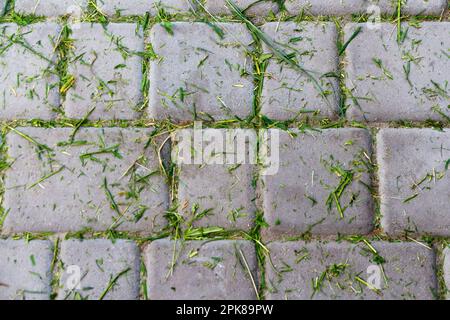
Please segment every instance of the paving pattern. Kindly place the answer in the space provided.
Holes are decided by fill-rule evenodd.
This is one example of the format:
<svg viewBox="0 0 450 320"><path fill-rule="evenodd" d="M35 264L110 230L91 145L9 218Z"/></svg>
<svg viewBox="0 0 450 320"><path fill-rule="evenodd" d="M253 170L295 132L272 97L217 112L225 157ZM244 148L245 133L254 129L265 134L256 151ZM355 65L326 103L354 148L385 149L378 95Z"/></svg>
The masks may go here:
<svg viewBox="0 0 450 320"><path fill-rule="evenodd" d="M116 300L211 299L275 300L280 299L450 299L450 58L449 4L447 0L288 0L284 1L224 0L0 0L0 299ZM196 126L204 127L199 146ZM184 146L186 137L193 145Z"/></svg>

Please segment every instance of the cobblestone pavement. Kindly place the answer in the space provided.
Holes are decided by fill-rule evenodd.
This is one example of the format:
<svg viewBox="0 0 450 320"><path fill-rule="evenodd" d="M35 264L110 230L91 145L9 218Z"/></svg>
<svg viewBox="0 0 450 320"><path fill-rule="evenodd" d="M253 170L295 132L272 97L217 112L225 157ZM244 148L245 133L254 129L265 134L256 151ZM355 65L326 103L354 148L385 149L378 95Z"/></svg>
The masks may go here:
<svg viewBox="0 0 450 320"><path fill-rule="evenodd" d="M450 25L448 0L289 0L283 1L223 0L0 0L0 173L1 199L0 222L0 299L450 299L450 121ZM183 148L186 136L195 148Z"/></svg>

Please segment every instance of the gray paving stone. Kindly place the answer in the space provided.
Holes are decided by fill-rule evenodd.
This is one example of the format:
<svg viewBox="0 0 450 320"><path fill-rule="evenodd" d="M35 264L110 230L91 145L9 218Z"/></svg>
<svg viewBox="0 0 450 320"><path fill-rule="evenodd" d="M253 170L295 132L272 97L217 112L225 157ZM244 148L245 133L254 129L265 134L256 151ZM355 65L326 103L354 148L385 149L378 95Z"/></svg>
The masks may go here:
<svg viewBox="0 0 450 320"><path fill-rule="evenodd" d="M55 117L54 109L59 106L59 100L58 77L55 73L56 54L54 49L56 45L60 28L56 23L37 23L31 25L20 27L14 24L0 24L0 118L8 120L19 119L31 119L36 118L50 120Z"/></svg>
<svg viewBox="0 0 450 320"><path fill-rule="evenodd" d="M74 39L74 61L70 63L68 73L75 77L75 84L67 93L65 104L66 115L72 118L84 118L92 108L96 107L89 119L115 119L132 120L139 117L138 109L142 107L143 95L141 88L143 63L141 54L144 50L144 41L142 31L136 24L129 23L116 23L110 24L104 29L102 25L98 24L83 23L73 30L72 38Z"/></svg>
<svg viewBox="0 0 450 320"><path fill-rule="evenodd" d="M447 0L406 0L404 5L402 8L402 13L409 15L429 15L440 16L444 11L447 7Z"/></svg>
<svg viewBox="0 0 450 320"><path fill-rule="evenodd" d="M279 130L279 170L275 175L262 175L262 196L265 219L269 225L269 229L264 229L264 235L269 239L275 239L286 236L300 235L307 232L320 235L355 234L366 234L372 230L373 220L372 198L369 190L371 183L369 171L370 164L368 159L371 153L371 138L368 131L361 129L331 129L320 132L308 132L302 133L294 130L289 133ZM271 130L269 135L273 140L276 136L275 131ZM342 214L337 208L341 207ZM336 193L336 199L332 196ZM270 152L275 149L269 148Z"/></svg>
<svg viewBox="0 0 450 320"><path fill-rule="evenodd" d="M252 280L257 281L256 269L257 263L254 245L247 241L232 241L228 240L216 241L205 241L179 242L175 243L166 239L162 239L151 243L146 250L146 263L148 278L148 295L151 300L249 300L257 299Z"/></svg>
<svg viewBox="0 0 450 320"><path fill-rule="evenodd" d="M447 289L447 293L446 291L447 296L447 300L450 300L450 248L448 247L447 247L444 252L444 276L445 282Z"/></svg>
<svg viewBox="0 0 450 320"><path fill-rule="evenodd" d="M22 14L42 16L52 17L63 16L68 14L75 15L79 15L87 9L88 0L16 0L14 8L15 12Z"/></svg>
<svg viewBox="0 0 450 320"><path fill-rule="evenodd" d="M285 7L290 14L296 15L302 12L314 15L334 15L366 14L371 14L374 12L369 8L378 7L381 14L394 14L397 9L397 1L387 0L302 0L287 0L285 3ZM402 8L402 13L409 15L441 15L447 4L447 0L406 0Z"/></svg>
<svg viewBox="0 0 450 320"><path fill-rule="evenodd" d="M279 8L277 4L273 1L266 1L244 0L235 0L234 2L246 15L251 16L267 16L270 12L277 13ZM226 14L230 14L234 12L226 5L226 0L207 0L205 6L206 10L210 13L215 15Z"/></svg>
<svg viewBox="0 0 450 320"><path fill-rule="evenodd" d="M347 49L348 62L346 70L348 75L347 80L347 86L356 99L348 99L351 103L347 116L351 119L373 121L393 121L402 120L423 121L429 119L440 120L444 119L441 114L450 115L450 110L448 106L450 63L447 53L450 47L450 22L422 22L420 29L404 24L403 30L408 29L406 38L402 44L397 44L396 25L383 23L379 29L370 29L366 24L349 24L345 29L347 39L361 26L362 30L350 44Z"/></svg>
<svg viewBox="0 0 450 320"><path fill-rule="evenodd" d="M206 136L210 135L212 137L218 135L233 142L238 141L237 135L248 137L252 142L246 144L245 153L245 161L230 161L229 165L224 159L217 164L193 164L194 161L185 162L179 161L179 174L178 201L181 207L181 211L187 222L193 221L192 226L197 227L221 227L227 229L249 230L253 225L256 209L255 202L256 194L254 184L256 172L254 164L248 161L249 147L254 146L254 154L256 154L257 138L256 132L251 130L222 130L208 129L204 131ZM216 150L210 149L210 153L206 154L208 146L206 137L203 152L205 158L215 159ZM176 144L180 139L180 134L173 137ZM239 152L234 150L227 153L228 157ZM174 156L181 158L181 152L175 151ZM200 219L195 218L203 213L208 214ZM193 131L189 130L190 137L194 136Z"/></svg>
<svg viewBox="0 0 450 320"><path fill-rule="evenodd" d="M383 13L393 13L394 11L393 7L386 2L390 0L373 0L375 1L367 0L297 0L286 0L285 5L287 11L293 15L297 15L303 12L313 15L346 15L354 13L366 13L369 7L373 4L379 6L379 7Z"/></svg>
<svg viewBox="0 0 450 320"><path fill-rule="evenodd" d="M339 104L339 84L336 77L324 77L325 74L337 73L339 60L336 43L338 37L336 28L333 23L304 23L298 24L294 22L280 23L274 22L263 25L263 30L287 52L296 54L296 59L301 66L308 70L313 79L273 57L268 64L262 94L262 113L270 118L278 120L289 120L298 118L304 115L310 115L314 112L318 112L320 117L336 118ZM326 98L324 98L314 81L317 81L325 92ZM272 53L270 48L264 45L263 49L265 53Z"/></svg>
<svg viewBox="0 0 450 320"><path fill-rule="evenodd" d="M159 173L158 157L152 145L146 148L152 129L86 128L80 129L76 135L73 144L65 145L69 142L73 130L69 128L18 128L16 132L10 132L7 137L8 155L13 166L6 171L4 207L9 211L4 223L3 232L59 232L78 231L88 228L98 231L113 230L150 233L158 231L166 222L163 216L168 206L168 188L163 177Z"/></svg>
<svg viewBox="0 0 450 320"><path fill-rule="evenodd" d="M0 0L0 16L4 15L4 14L6 10L6 0Z"/></svg>
<svg viewBox="0 0 450 320"><path fill-rule="evenodd" d="M150 99L148 112L150 117L160 120L169 118L175 121L188 121L194 119L195 115L200 119L215 120L231 119L236 117L245 118L252 113L253 90L252 65L251 59L246 53L253 40L245 26L241 24L225 23L215 24L222 30L223 34L205 23L195 23L177 22L172 24L173 35L169 34L161 25L155 25L151 32L151 42L159 59L152 61L150 67Z"/></svg>
<svg viewBox="0 0 450 320"><path fill-rule="evenodd" d="M379 168L381 201L382 225L386 232L393 235L401 235L406 231L418 234L429 234L443 236L450 236L450 221L448 201L450 196L450 177L445 165L450 158L450 131L441 132L430 129L382 129L378 136L377 149Z"/></svg>
<svg viewBox="0 0 450 320"><path fill-rule="evenodd" d="M53 258L53 251L51 242L34 240L29 242L21 240L0 240L0 300L48 300L50 297L51 289L50 285L51 281L51 265Z"/></svg>
<svg viewBox="0 0 450 320"><path fill-rule="evenodd" d="M99 0L98 3L102 12L108 15L115 15L119 12L121 16L132 15L144 15L145 12L149 12L153 15L157 14L159 9L164 9L168 13L174 14L179 13L187 13L195 9L194 2L187 0L120 0Z"/></svg>
<svg viewBox="0 0 450 320"><path fill-rule="evenodd" d="M77 240L69 240L61 242L61 250L60 257L62 264L61 276L60 281L59 299L89 299L96 300L100 299L109 300L135 300L139 299L140 277L140 250L134 242L125 240L116 240L114 243L109 240L102 239L81 241ZM80 277L78 282L76 277L78 270Z"/></svg>
<svg viewBox="0 0 450 320"><path fill-rule="evenodd" d="M413 299L426 300L435 298L437 283L435 272L435 254L432 250L415 243L400 243L374 242L370 244L375 251L371 250L369 246L363 243L358 244L326 242L290 242L282 243L278 242L269 244L270 255L273 267L266 258L266 273L268 288L266 296L268 300L284 299L297 300L309 299L330 300L357 300L361 299L372 300L408 300ZM377 264L384 261L381 265Z"/></svg>

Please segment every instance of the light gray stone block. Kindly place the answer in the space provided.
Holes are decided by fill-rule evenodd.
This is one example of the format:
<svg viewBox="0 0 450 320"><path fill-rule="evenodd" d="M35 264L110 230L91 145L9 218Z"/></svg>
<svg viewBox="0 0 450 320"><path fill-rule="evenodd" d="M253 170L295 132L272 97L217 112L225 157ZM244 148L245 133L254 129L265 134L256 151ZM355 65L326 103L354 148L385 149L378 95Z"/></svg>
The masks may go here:
<svg viewBox="0 0 450 320"><path fill-rule="evenodd" d="M140 253L139 249L135 243L131 241L121 240L112 241L104 239L79 241L80 240L66 240L61 243L61 249L60 258L62 266L58 298L62 299L119 300L135 300L139 299L140 277ZM78 274L80 279L77 281Z"/></svg>
<svg viewBox="0 0 450 320"><path fill-rule="evenodd" d="M82 12L86 10L88 4L88 0L16 0L14 8L15 12L22 14L29 15L43 16L52 17L63 16L68 15L81 16Z"/></svg>
<svg viewBox="0 0 450 320"><path fill-rule="evenodd" d="M295 129L290 132L269 130L269 153L278 152L271 144L278 145L272 142L279 134L279 169L274 175L262 175L261 188L265 218L270 227L262 230L267 239L276 239L287 236L296 236L309 232L320 235L355 234L366 234L372 230L374 215L370 188L371 182L370 173L371 138L368 131L361 129L332 129L319 132L312 131L302 133Z"/></svg>
<svg viewBox="0 0 450 320"><path fill-rule="evenodd" d="M447 0L406 0L404 5L402 7L402 13L409 15L421 15L438 16L442 15L447 7Z"/></svg>
<svg viewBox="0 0 450 320"><path fill-rule="evenodd" d="M34 240L29 242L21 240L0 240L0 300L49 300L51 291L51 266L53 258L53 250L51 242Z"/></svg>
<svg viewBox="0 0 450 320"><path fill-rule="evenodd" d="M185 0L98 0L97 4L103 13L111 16L120 13L121 16L134 15L143 15L147 12L149 12L153 15L157 14L159 9L164 9L168 13L172 14L181 13L187 13L195 9L195 1Z"/></svg>
<svg viewBox="0 0 450 320"><path fill-rule="evenodd" d="M303 12L312 15L339 15L362 14L394 14L397 10L397 1L389 0L287 0L285 4L287 11L293 15L297 15ZM446 0L406 0L402 7L402 13L408 15L432 15L439 16L447 6Z"/></svg>
<svg viewBox="0 0 450 320"><path fill-rule="evenodd" d="M274 22L263 25L263 30L275 41L279 48L289 54L293 53L299 66L307 70L307 74L279 60L274 54L267 67L262 94L262 113L270 118L278 120L290 120L317 113L319 117L328 118L336 118L339 105L339 84L336 76L339 62L337 48L337 31L334 24L325 22L313 23L300 23L290 22L282 23ZM273 54L273 50L264 44L263 49L266 54ZM334 76L325 76L329 74Z"/></svg>
<svg viewBox="0 0 450 320"><path fill-rule="evenodd" d="M232 241L228 240L216 241L205 241L179 242L175 243L166 239L162 239L151 243L146 250L146 262L148 277L148 296L152 300L252 300L257 298L252 281L257 285L257 263L254 245L247 241Z"/></svg>
<svg viewBox="0 0 450 320"><path fill-rule="evenodd" d="M163 177L159 172L159 160L153 144L146 148L152 129L81 128L76 135L73 144L69 144L73 130L69 128L18 128L16 132L10 132L7 137L8 155L13 165L6 172L4 206L9 212L4 222L3 232L59 232L78 231L88 228L98 231L112 230L149 233L158 231L167 223L163 216L168 207L168 188Z"/></svg>
<svg viewBox="0 0 450 320"><path fill-rule="evenodd" d="M4 15L6 10L6 0L0 0L0 16Z"/></svg>
<svg viewBox="0 0 450 320"><path fill-rule="evenodd" d="M347 40L358 28L362 28L360 32L347 48L348 63L346 68L347 74L347 86L355 99L349 98L350 106L347 114L350 119L373 121L396 121L400 120L423 121L429 119L442 120L444 115L450 115L450 109L448 108L449 90L448 86L450 70L450 59L448 59L448 51L450 47L450 22L422 22L420 29L403 23L402 31L407 32L405 40L399 45L397 41L397 25L384 23L380 25L380 29L370 29L368 25L362 24L349 24L345 29Z"/></svg>
<svg viewBox="0 0 450 320"><path fill-rule="evenodd" d="M433 250L414 243L399 243L377 242L367 245L362 242L357 244L314 241L310 243L300 242L272 243L268 245L272 264L266 258L266 273L268 289L265 299L272 300L282 299L299 300L313 299L324 300L424 300L434 299L437 291L437 282L435 272L435 254Z"/></svg>
<svg viewBox="0 0 450 320"><path fill-rule="evenodd" d="M270 12L277 13L279 8L275 1L266 1L244 0L235 0L234 2L246 15L251 16L267 16ZM232 14L233 12L228 6L225 0L207 0L205 5L205 9L210 13L215 15L226 14Z"/></svg>
<svg viewBox="0 0 450 320"><path fill-rule="evenodd" d="M55 48L57 44L60 27L53 23L38 23L20 27L14 24L0 24L0 118L5 120L38 118L49 121L55 117L55 109L59 107L59 98L58 77L56 73L56 57Z"/></svg>
<svg viewBox="0 0 450 320"><path fill-rule="evenodd" d="M178 200L181 211L187 222L192 222L193 227L221 227L227 229L249 230L253 225L256 209L255 202L256 194L254 184L256 173L257 136L254 130L236 130L204 129L205 140L203 146L199 150L203 151L203 162L195 164L193 157L187 161L183 161L182 149L177 152L178 147L176 145L174 156L179 166ZM206 136L213 137L219 137L225 147L228 140L228 146L237 146L238 149L227 148L222 150L210 149L216 139L207 140ZM183 130L174 136L175 145L180 141ZM189 137L193 137L193 130L188 130ZM223 157L225 153L230 161ZM252 153L254 161L250 160ZM242 160L237 158L243 156ZM245 140L245 144L240 143Z"/></svg>
<svg viewBox="0 0 450 320"><path fill-rule="evenodd" d="M444 251L444 278L447 289L446 294L447 296L447 300L450 300L450 249L448 246Z"/></svg>
<svg viewBox="0 0 450 320"><path fill-rule="evenodd" d="M246 53L253 41L250 34L244 25L231 23L218 23L215 28L204 23L177 22L172 24L173 35L169 34L161 25L155 25L151 31L151 41L153 48L159 59L153 60L150 66L150 98L148 111L150 118L161 120L168 118L176 122L189 121L194 119L217 120L240 118L244 118L251 115L254 85L252 75L252 60Z"/></svg>
<svg viewBox="0 0 450 320"><path fill-rule="evenodd" d="M416 234L430 234L440 236L450 236L449 200L450 196L450 177L446 168L450 155L449 143L450 139L450 131L441 132L430 129L382 129L377 138L377 152L378 156L381 202L382 226L389 235L402 235L405 231Z"/></svg>
<svg viewBox="0 0 450 320"><path fill-rule="evenodd" d="M303 13L309 14L317 16L322 15L340 15L361 14L366 13L370 6L375 5L380 9L380 13L394 13L395 11L394 6L391 5L390 0L286 0L285 5L288 12L293 15L297 15Z"/></svg>
<svg viewBox="0 0 450 320"><path fill-rule="evenodd" d="M95 107L89 118L106 120L110 119L133 120L139 117L138 110L142 107L143 95L141 88L143 65L142 54L144 50L144 41L142 31L136 24L120 23L109 24L106 28L99 24L81 23L73 31L74 46L73 59L69 66L68 74L75 76L75 84L68 90L65 105L66 116L73 118L83 118Z"/></svg>

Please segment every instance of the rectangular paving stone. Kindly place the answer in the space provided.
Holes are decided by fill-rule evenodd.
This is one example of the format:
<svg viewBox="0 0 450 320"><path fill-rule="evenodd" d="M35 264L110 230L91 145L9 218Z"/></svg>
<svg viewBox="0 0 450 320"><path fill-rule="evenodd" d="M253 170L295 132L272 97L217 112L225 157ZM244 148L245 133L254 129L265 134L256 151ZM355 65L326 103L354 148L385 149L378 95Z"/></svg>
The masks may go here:
<svg viewBox="0 0 450 320"><path fill-rule="evenodd" d="M112 23L105 28L100 24L83 23L73 30L72 37L74 41L73 59L69 66L68 74L75 76L75 84L68 90L64 108L67 116L73 118L83 118L90 112L89 119L96 119L109 120L113 119L130 120L139 118L139 111L142 107L143 95L141 88L143 65L142 54L144 50L144 42L142 30L134 23Z"/></svg>
<svg viewBox="0 0 450 320"><path fill-rule="evenodd" d="M4 15L6 10L6 0L0 0L0 16Z"/></svg>
<svg viewBox="0 0 450 320"><path fill-rule="evenodd" d="M422 22L419 29L403 23L402 29L406 32L405 40L399 45L397 41L397 28L394 24L382 23L379 29L371 29L365 24L351 24L344 28L347 40L360 28L360 32L347 48L347 88L351 91L350 106L348 113L349 119L372 121L396 121L400 120L423 121L428 119L441 120L450 114L448 106L449 97L450 63L447 52L450 48L450 22Z"/></svg>
<svg viewBox="0 0 450 320"><path fill-rule="evenodd" d="M112 241L104 239L80 241L78 240L66 240L61 243L60 262L61 260L61 271L60 286L58 294L58 299L71 299L78 300L82 299L97 300L135 300L139 299L140 277L140 250L134 242L126 240L117 240L113 243ZM79 282L75 276L79 275Z"/></svg>
<svg viewBox="0 0 450 320"><path fill-rule="evenodd" d="M448 246L444 251L444 278L447 289L447 293L446 291L447 296L447 300L450 300L450 249Z"/></svg>
<svg viewBox="0 0 450 320"><path fill-rule="evenodd" d="M45 16L50 17L64 16L68 14L74 15L78 15L87 9L88 0L16 0L15 2L14 9L16 13L27 15Z"/></svg>
<svg viewBox="0 0 450 320"><path fill-rule="evenodd" d="M257 287L257 263L254 245L247 241L232 241L228 240L216 241L205 241L174 242L166 239L162 239L151 243L146 250L146 258L148 294L150 300L255 300L257 296L254 287L254 282Z"/></svg>
<svg viewBox="0 0 450 320"><path fill-rule="evenodd" d="M368 9L371 5L377 5L382 13L391 13L395 12L394 7L390 5L389 0L373 1L369 0L286 0L285 5L286 9L290 14L295 15L305 13L317 16L322 15L340 15L359 14L366 13Z"/></svg>
<svg viewBox="0 0 450 320"><path fill-rule="evenodd" d="M150 69L149 117L159 120L170 119L177 122L188 121L195 119L215 120L234 119L235 117L244 118L252 113L253 92L254 88L252 73L252 60L246 53L253 41L251 36L244 24L224 23L215 24L216 29L204 23L177 22L172 24L173 35L158 24L152 28L150 40L158 59L151 61Z"/></svg>
<svg viewBox="0 0 450 320"><path fill-rule="evenodd" d="M0 25L0 119L6 120L39 118L45 120L52 120L55 116L55 109L59 107L59 98L58 77L56 73L56 56L55 49L57 45L60 28L56 23L38 23L20 27L9 23Z"/></svg>
<svg viewBox="0 0 450 320"><path fill-rule="evenodd" d="M421 15L438 16L442 15L447 7L447 0L406 0L404 5L402 7L402 13L409 15Z"/></svg>
<svg viewBox="0 0 450 320"><path fill-rule="evenodd" d="M192 222L193 227L221 227L227 229L249 230L253 227L256 208L255 203L256 193L254 185L256 170L256 161L252 163L249 160L249 153L253 151L256 156L257 139L256 132L251 130L233 130L207 129L203 131L205 136L204 147L199 149L203 152L204 159L201 164L194 164L193 156L189 161L182 161L182 153L175 150L173 154L179 169L178 178L178 201L181 213L185 218L187 223ZM245 150L237 149L226 151L227 156L234 156L229 163L224 159L218 158L226 152L219 149L220 154L216 154L217 150L209 148L214 142L208 145L209 141L216 141L212 138L208 141L207 137L217 137L226 144L225 139L230 142L229 146L236 145L242 147L239 143L247 138L245 146ZM177 133L174 137L174 143L182 142L181 137L184 131L192 138L194 130L182 131ZM236 156L242 156L240 152L245 153L244 157L241 162ZM220 164L214 164L207 159L213 160ZM253 146L254 150L250 150Z"/></svg>
<svg viewBox="0 0 450 320"><path fill-rule="evenodd" d="M4 206L8 212L3 227L4 233L31 232L61 232L78 231L90 228L96 231L112 230L149 233L158 231L167 223L163 216L168 207L168 189L165 180L159 172L159 160L153 144L150 140L151 129L83 128L79 130L72 141L73 128L19 128L7 135L8 156L12 165L6 172Z"/></svg>
<svg viewBox="0 0 450 320"><path fill-rule="evenodd" d="M320 235L355 234L368 234L373 228L373 208L370 190L371 181L370 172L371 138L369 132L363 129L332 129L319 132L308 132L302 133L297 130L287 132L270 129L268 142L270 154L276 149L271 147L272 141L279 135L279 169L275 174L267 175L262 175L261 189L265 219L269 227L262 232L267 239L276 239L288 236L297 236L309 232Z"/></svg>
<svg viewBox="0 0 450 320"><path fill-rule="evenodd" d="M53 252L52 243L48 241L35 240L27 242L23 240L0 240L0 300L49 300L51 291L51 266L53 258Z"/></svg>
<svg viewBox="0 0 450 320"><path fill-rule="evenodd" d="M164 9L165 12L173 14L180 13L187 13L195 9L195 1L185 0L98 0L97 4L103 13L111 16L120 13L121 16L134 15L143 15L149 11L152 15L156 15L160 9Z"/></svg>
<svg viewBox="0 0 450 320"><path fill-rule="evenodd" d="M305 115L313 116L316 112L320 117L329 118L336 118L339 104L339 84L336 77L327 77L326 74L337 74L339 61L336 42L338 36L335 24L323 22L317 23L274 22L263 25L263 30L288 54L295 54L297 63L308 71L308 75L282 62L274 54L267 67L262 94L262 113L267 117L278 120L293 120ZM273 54L272 49L263 44L264 53Z"/></svg>
<svg viewBox="0 0 450 320"><path fill-rule="evenodd" d="M374 242L368 245L361 242L359 244L327 242L320 242L316 241L308 243L301 242L275 242L268 245L271 259L266 259L266 276L268 288L265 299L272 300L288 299L293 300L307 300L311 299L324 300L427 300L434 299L437 288L437 282L435 272L435 254L432 250L415 243L402 243Z"/></svg>
<svg viewBox="0 0 450 320"><path fill-rule="evenodd" d="M397 12L397 1L389 0L286 0L285 5L288 12L293 15L297 15L302 12L314 15L339 15L362 14L369 14L378 13L374 9L379 11L382 14L393 14ZM445 9L447 4L447 0L405 0L402 6L402 13L408 15L431 15L440 16Z"/></svg>
<svg viewBox="0 0 450 320"><path fill-rule="evenodd" d="M381 202L382 224L385 231L391 235L401 235L405 232L417 234L429 234L439 236L450 236L449 198L450 194L450 179L447 168L450 157L450 131L446 130L442 132L430 129L382 129L377 138L377 152L378 156Z"/></svg>
<svg viewBox="0 0 450 320"><path fill-rule="evenodd" d="M248 16L267 16L270 12L277 13L279 9L275 1L266 1L244 0L235 0L234 3ZM228 14L232 14L234 13L227 4L226 0L206 0L205 9L210 13L215 15Z"/></svg>

